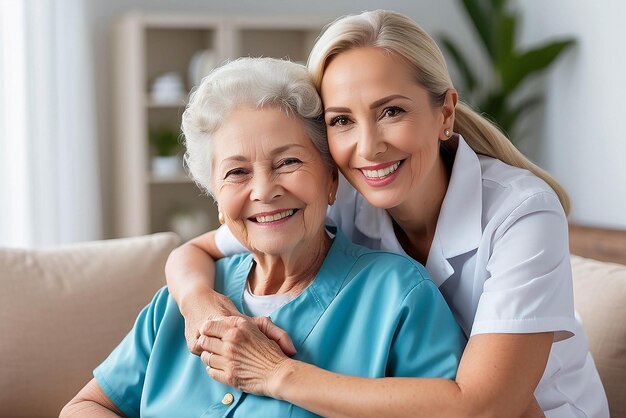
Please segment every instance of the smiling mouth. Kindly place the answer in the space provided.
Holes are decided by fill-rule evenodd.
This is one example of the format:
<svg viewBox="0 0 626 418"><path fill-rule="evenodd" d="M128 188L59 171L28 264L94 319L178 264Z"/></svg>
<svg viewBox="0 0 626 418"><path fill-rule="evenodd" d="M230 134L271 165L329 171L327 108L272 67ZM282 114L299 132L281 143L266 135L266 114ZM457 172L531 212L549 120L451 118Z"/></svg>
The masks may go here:
<svg viewBox="0 0 626 418"><path fill-rule="evenodd" d="M381 179L386 177L393 173L397 170L404 160L402 160L384 168L379 169L375 170L361 169L360 170L366 178L371 179Z"/></svg>
<svg viewBox="0 0 626 418"><path fill-rule="evenodd" d="M257 216L248 218L250 221L262 224L278 221L285 218L293 216L299 209L290 209L284 211L273 214L261 216Z"/></svg>

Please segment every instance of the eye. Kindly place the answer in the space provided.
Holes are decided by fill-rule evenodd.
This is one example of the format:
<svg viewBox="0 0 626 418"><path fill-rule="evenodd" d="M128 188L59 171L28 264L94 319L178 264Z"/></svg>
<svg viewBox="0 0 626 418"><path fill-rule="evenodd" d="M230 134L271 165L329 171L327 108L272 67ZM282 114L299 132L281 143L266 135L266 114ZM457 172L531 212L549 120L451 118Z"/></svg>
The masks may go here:
<svg viewBox="0 0 626 418"><path fill-rule="evenodd" d="M282 166L287 166L297 164L301 162L299 159L295 158L287 158L285 159L280 161L279 165Z"/></svg>
<svg viewBox="0 0 626 418"><path fill-rule="evenodd" d="M389 106L391 107L386 107L383 111L383 117L395 117L399 115L400 114L406 112L402 108L395 106Z"/></svg>
<svg viewBox="0 0 626 418"><path fill-rule="evenodd" d="M329 126L336 126L336 125L340 126L344 126L348 124L349 120L347 116L343 115L332 117L329 123Z"/></svg>
<svg viewBox="0 0 626 418"><path fill-rule="evenodd" d="M248 172L246 169L242 168L235 168L226 172L224 179L231 177L237 177L242 176L248 174Z"/></svg>
<svg viewBox="0 0 626 418"><path fill-rule="evenodd" d="M274 168L280 172L289 172L294 171L299 167L302 162L302 161L297 158L292 157L286 158L279 160Z"/></svg>

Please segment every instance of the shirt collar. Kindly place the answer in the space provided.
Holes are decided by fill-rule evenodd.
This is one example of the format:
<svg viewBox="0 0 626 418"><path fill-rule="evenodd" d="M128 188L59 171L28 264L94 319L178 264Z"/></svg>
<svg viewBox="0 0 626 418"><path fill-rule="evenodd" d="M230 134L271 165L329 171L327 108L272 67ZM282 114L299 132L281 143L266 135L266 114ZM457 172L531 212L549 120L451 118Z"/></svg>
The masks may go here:
<svg viewBox="0 0 626 418"><path fill-rule="evenodd" d="M451 141L451 148L457 146L450 180L437 223L435 235L430 251L426 267L437 285L441 285L454 271L447 260L473 250L478 247L482 234L482 171L478 157L461 136L457 134ZM361 195L357 195L357 203L355 217L355 227L363 234L373 239L381 240L381 248L394 251L406 255L393 233L393 229L390 217L385 210L373 207Z"/></svg>
<svg viewBox="0 0 626 418"><path fill-rule="evenodd" d="M457 137L450 140L458 142L449 185L441 209L429 255L426 267L435 282L439 287L454 271L447 260L477 249L482 236L482 172L480 162L476 154L459 134Z"/></svg>
<svg viewBox="0 0 626 418"><path fill-rule="evenodd" d="M332 244L318 273L310 285L298 296L272 313L270 317L275 324L287 331L299 353L304 342L330 304L336 296L343 285L346 278L352 269L356 257L347 255L355 250L350 250L351 245L345 236L333 227L327 227L331 232L336 234ZM298 318L297 324L293 324L293 318Z"/></svg>
<svg viewBox="0 0 626 418"><path fill-rule="evenodd" d="M270 317L275 324L287 331L298 351L326 309L336 296L344 283L345 279L351 271L356 259L354 252L360 247L353 246L341 232L334 227L328 226L327 231L334 235L333 242L319 271L312 283L298 296L274 311ZM248 276L254 260L252 254L247 254L239 265L237 269L229 274L224 294L231 299L239 311L243 312L242 299ZM298 318L297 324L293 322L293 318Z"/></svg>

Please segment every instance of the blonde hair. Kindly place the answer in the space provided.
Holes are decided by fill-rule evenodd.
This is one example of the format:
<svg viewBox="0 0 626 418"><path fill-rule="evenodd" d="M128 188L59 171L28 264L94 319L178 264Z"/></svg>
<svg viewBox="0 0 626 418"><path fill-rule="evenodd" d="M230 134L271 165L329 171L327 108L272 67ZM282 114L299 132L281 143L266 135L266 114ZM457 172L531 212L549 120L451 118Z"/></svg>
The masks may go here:
<svg viewBox="0 0 626 418"><path fill-rule="evenodd" d="M402 57L412 68L416 77L416 81L428 91L433 106L443 106L447 91L453 87L443 55L433 39L411 19L393 11L377 10L343 17L328 25L316 42L310 54L307 65L316 86L320 88L324 71L334 56L351 49L366 47L376 47ZM567 193L554 178L523 155L496 126L473 110L470 106L459 100L455 110L455 122L454 131L462 135L469 146L477 153L496 158L510 165L528 170L546 182L556 193L566 213L569 212L570 205Z"/></svg>

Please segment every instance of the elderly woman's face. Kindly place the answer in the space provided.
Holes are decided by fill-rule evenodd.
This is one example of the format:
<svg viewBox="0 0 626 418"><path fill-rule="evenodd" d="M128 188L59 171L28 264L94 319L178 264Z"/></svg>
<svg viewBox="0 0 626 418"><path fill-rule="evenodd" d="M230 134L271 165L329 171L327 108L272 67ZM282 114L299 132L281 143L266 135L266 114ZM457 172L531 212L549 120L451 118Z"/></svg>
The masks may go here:
<svg viewBox="0 0 626 418"><path fill-rule="evenodd" d="M278 255L288 253L299 247L304 248L322 237L329 193L336 191L337 181L323 161L321 155L307 135L303 125L297 118L287 116L283 111L272 107L260 109L241 107L233 111L215 134L213 140L213 190L226 223L237 238L252 251Z"/></svg>

